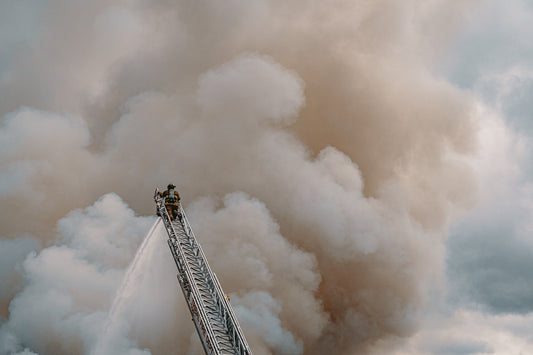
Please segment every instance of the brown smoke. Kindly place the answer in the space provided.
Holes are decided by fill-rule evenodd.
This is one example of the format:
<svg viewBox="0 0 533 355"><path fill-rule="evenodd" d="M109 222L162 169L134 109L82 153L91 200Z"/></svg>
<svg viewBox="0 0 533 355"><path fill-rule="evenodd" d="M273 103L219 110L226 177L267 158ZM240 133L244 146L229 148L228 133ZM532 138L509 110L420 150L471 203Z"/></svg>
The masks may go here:
<svg viewBox="0 0 533 355"><path fill-rule="evenodd" d="M462 7L443 1L317 1L232 1L223 3L215 1L167 2L94 1L89 3L52 1L43 12L42 28L32 46L15 54L9 78L0 88L0 196L2 237L15 238L27 232L52 244L57 221L73 209L87 206L105 193L115 191L139 214L153 213L152 188L174 181L190 208L193 224L224 287L236 295L255 353L280 354L302 351L306 354L339 353L345 354L369 351L376 342L410 335L431 288L440 281L443 249L442 242L450 217L473 202L475 182L461 157L475 148L476 129L471 98L434 74L432 64L460 21ZM262 306L275 324L262 330L251 314L261 314ZM285 331L274 341L264 335L273 328ZM162 340L153 354L170 351Z"/></svg>

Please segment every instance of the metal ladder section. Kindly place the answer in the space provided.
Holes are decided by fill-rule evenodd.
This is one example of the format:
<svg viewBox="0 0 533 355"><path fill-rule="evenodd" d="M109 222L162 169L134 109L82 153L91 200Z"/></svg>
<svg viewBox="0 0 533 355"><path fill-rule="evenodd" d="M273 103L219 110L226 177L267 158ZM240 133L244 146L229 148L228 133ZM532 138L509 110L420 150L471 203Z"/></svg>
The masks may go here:
<svg viewBox="0 0 533 355"><path fill-rule="evenodd" d="M164 204L163 198L159 196L157 188L154 195L158 213L163 221L169 237L168 243L178 269L178 280L189 308L196 328L206 354L211 355L253 355L248 345L229 302L224 293L216 276L212 271L202 250L196 239L183 209L180 203L179 210L182 218L171 221Z"/></svg>

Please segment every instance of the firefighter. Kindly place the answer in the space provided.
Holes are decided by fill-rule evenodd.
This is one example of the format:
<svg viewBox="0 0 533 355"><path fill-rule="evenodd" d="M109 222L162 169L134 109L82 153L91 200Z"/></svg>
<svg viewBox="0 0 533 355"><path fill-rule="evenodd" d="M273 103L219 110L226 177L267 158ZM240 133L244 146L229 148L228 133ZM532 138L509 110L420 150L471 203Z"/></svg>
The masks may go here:
<svg viewBox="0 0 533 355"><path fill-rule="evenodd" d="M160 191L160 196L164 198L165 206L169 215L170 219L174 221L177 216L181 221L181 215L179 211L178 205L180 201L180 197L178 191L174 189L176 186L171 183L167 186L167 190L161 193Z"/></svg>

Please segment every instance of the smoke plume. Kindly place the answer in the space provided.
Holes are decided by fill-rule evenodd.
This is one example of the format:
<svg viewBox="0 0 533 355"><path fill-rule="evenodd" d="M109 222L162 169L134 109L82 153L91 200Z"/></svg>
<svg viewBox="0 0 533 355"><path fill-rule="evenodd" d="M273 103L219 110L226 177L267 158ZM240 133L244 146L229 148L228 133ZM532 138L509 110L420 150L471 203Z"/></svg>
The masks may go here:
<svg viewBox="0 0 533 355"><path fill-rule="evenodd" d="M254 354L371 354L374 347L415 333L418 317L430 295L440 284L443 268L443 242L450 219L476 202L476 182L464 157L475 151L477 130L473 99L435 74L432 66L447 40L461 22L461 11L474 2L452 3L443 0L375 1L216 1L57 1L40 4L29 2L3 5L20 23L31 22L23 36L12 39L0 67L0 216L2 256L2 270L0 354L89 354L95 351L114 297L135 254L154 219L140 216L153 214L152 190L173 181L178 187L196 233L237 314ZM174 264L160 237L153 239L145 274L125 307L113 352L128 354L188 354L202 351L176 284Z"/></svg>

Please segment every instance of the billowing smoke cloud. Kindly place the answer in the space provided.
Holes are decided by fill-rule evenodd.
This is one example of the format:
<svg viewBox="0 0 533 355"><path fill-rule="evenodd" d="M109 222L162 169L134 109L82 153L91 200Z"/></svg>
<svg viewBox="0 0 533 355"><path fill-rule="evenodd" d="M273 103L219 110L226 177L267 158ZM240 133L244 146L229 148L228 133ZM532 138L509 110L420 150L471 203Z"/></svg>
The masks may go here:
<svg viewBox="0 0 533 355"><path fill-rule="evenodd" d="M89 353L95 351L116 291L153 218L135 216L124 202L140 214L153 213L152 188L174 181L187 205L194 228L241 321L255 354L281 354L366 353L383 340L412 335L429 293L442 275L443 239L449 219L475 201L475 181L463 157L475 149L476 125L471 99L432 73L431 61L460 19L461 8L444 1L370 2L341 0L326 4L277 1L233 1L223 4L215 1L177 2L75 2L53 1L28 13L41 19L35 32L28 33L0 68L0 196L2 237L14 239L29 233L47 247L23 260L16 258L26 286L3 292L10 315L1 327L0 348L2 352ZM113 351L134 354L186 353L201 351L175 283L175 271L163 244L154 241L151 253L162 253L146 266L148 277L140 280L124 324L119 326Z"/></svg>
<svg viewBox="0 0 533 355"><path fill-rule="evenodd" d="M57 244L44 249L38 254L29 254L20 267L27 286L11 301L9 320L2 325L0 339L0 352L8 354L23 350L27 347L40 353L60 352L65 353L83 353L84 344L96 337L106 316L105 312L123 275L123 270L128 264L153 219L152 217L135 217L133 211L123 204L118 196L110 194L101 198L92 206L83 211L78 209L59 221L58 225L60 236Z"/></svg>
<svg viewBox="0 0 533 355"><path fill-rule="evenodd" d="M12 240L0 239L0 279L2 280L2 284L0 288L0 297L2 309L2 317L7 317L7 308L9 300L18 292L19 292L23 284L20 277L17 273L17 268L20 262L23 261L27 254L39 248L39 242L32 238L17 238L19 239Z"/></svg>

